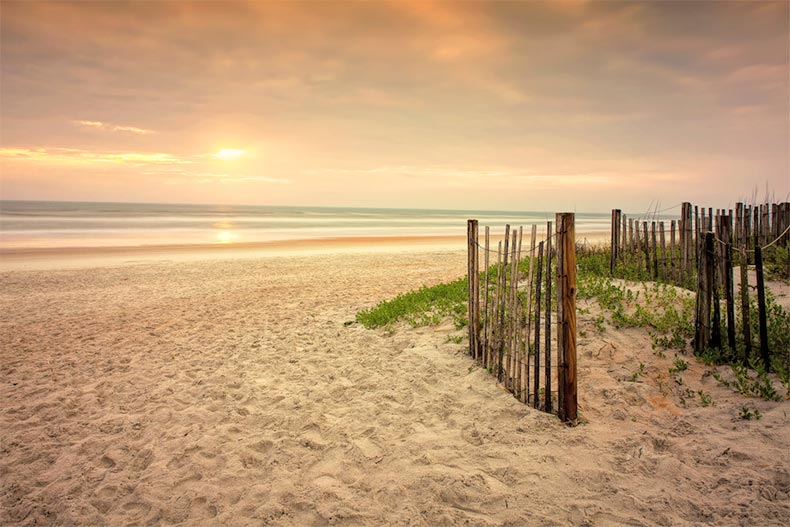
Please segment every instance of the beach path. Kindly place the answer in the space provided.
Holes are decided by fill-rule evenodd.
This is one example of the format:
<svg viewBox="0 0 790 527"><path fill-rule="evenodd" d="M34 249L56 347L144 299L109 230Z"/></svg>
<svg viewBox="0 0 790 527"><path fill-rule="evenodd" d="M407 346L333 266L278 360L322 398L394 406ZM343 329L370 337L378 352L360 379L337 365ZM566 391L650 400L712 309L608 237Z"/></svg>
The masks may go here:
<svg viewBox="0 0 790 527"><path fill-rule="evenodd" d="M7 272L0 275L0 452L0 524L7 525L402 525L685 525L713 521L768 524L789 518L788 420L777 406L765 406L762 422L733 422L729 415L740 402L709 386L718 408L679 409L649 383L623 383L619 377L636 368L650 341L642 330L613 333L602 340L580 339L580 404L590 423L570 429L551 416L528 408L503 391L447 337L457 333L449 321L438 327L371 331L351 322L358 310L417 287L457 277L465 272L465 253L453 252L331 255L229 260L156 262L56 271ZM591 320L580 320L580 328L590 330Z"/></svg>

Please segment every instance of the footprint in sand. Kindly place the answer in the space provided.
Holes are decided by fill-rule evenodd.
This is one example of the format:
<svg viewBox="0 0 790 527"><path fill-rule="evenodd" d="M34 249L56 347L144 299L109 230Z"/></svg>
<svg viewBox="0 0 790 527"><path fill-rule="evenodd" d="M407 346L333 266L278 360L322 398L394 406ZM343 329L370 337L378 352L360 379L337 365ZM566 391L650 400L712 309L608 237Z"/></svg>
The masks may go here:
<svg viewBox="0 0 790 527"><path fill-rule="evenodd" d="M181 479L174 484L174 487L179 487L184 485L190 483L196 482L202 480L203 477L201 473L195 472L186 477Z"/></svg>
<svg viewBox="0 0 790 527"><path fill-rule="evenodd" d="M371 459L377 459L381 457L382 453L382 449L374 442L368 438L364 438L357 440L353 441L354 445L359 449L366 458Z"/></svg>
<svg viewBox="0 0 790 527"><path fill-rule="evenodd" d="M103 468L110 469L116 466L116 462L110 457L105 455L100 458L98 464Z"/></svg>
<svg viewBox="0 0 790 527"><path fill-rule="evenodd" d="M267 453L273 448L274 444L271 440L262 440L250 445L249 449L250 448L259 453Z"/></svg>
<svg viewBox="0 0 790 527"><path fill-rule="evenodd" d="M102 500L109 500L114 497L117 491L117 487L112 485L108 485L100 488L96 492L96 496Z"/></svg>
<svg viewBox="0 0 790 527"><path fill-rule="evenodd" d="M345 500L349 500L353 498L353 494L344 483L328 475L322 475L312 481L313 485L326 493L334 495L340 499Z"/></svg>
<svg viewBox="0 0 790 527"><path fill-rule="evenodd" d="M191 511L190 516L197 518L213 518L217 516L218 512L218 508L208 500L208 498L202 496L193 500L191 504Z"/></svg>
<svg viewBox="0 0 790 527"><path fill-rule="evenodd" d="M151 506L146 503L133 501L125 503L122 507L124 511L133 516L142 516L146 514L151 510Z"/></svg>

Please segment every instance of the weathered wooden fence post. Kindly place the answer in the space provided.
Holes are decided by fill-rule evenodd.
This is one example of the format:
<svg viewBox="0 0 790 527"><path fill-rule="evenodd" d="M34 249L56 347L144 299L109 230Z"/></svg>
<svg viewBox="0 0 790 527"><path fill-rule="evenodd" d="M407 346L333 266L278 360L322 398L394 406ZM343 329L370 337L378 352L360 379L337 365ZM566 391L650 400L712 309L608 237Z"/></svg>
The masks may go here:
<svg viewBox="0 0 790 527"><path fill-rule="evenodd" d="M555 235L557 258L556 270L557 306L557 317L558 325L556 333L557 343L557 366L558 388L557 400L558 416L563 420L564 404L565 370L563 352L563 337L561 324L563 319L562 311L563 311L561 262L563 259L563 245L560 241L560 233L562 228L560 214L555 214ZM636 230L637 245L639 228L637 221Z"/></svg>
<svg viewBox="0 0 790 527"><path fill-rule="evenodd" d="M501 335L499 342L499 348L497 351L497 381L502 382L502 362L505 352L505 345L507 341L507 333L505 329L505 312L508 302L507 286L508 288L507 275L508 250L510 247L510 224L505 224L505 249L503 253L502 276L502 296L500 297L499 324Z"/></svg>
<svg viewBox="0 0 790 527"><path fill-rule="evenodd" d="M497 256L497 270L495 288L492 309L491 336L491 346L489 350L488 367L490 372L494 372L494 356L498 349L498 340L500 337L501 331L498 323L499 319L499 314L501 291L502 257L502 241L498 241Z"/></svg>
<svg viewBox="0 0 790 527"><path fill-rule="evenodd" d="M713 319L711 325L711 332L710 345L712 348L721 349L721 312L719 288L720 281L719 258L720 251L717 246L715 233L711 233L714 239L714 248L711 257L712 265L710 265L712 274L712 279L710 283L713 298L712 302L713 310Z"/></svg>
<svg viewBox="0 0 790 527"><path fill-rule="evenodd" d="M621 262L625 263L625 255L627 251L627 218L625 214L620 215L622 218L620 236L620 250L619 257Z"/></svg>
<svg viewBox="0 0 790 527"><path fill-rule="evenodd" d="M474 345L473 318L474 314L473 297L474 284L472 264L473 256L473 248L472 225L474 220L468 218L467 225L468 267L467 277L468 287L468 307L467 311L468 315L468 330L469 354L474 358Z"/></svg>
<svg viewBox="0 0 790 527"><path fill-rule="evenodd" d="M541 318L541 304L542 266L543 260L544 242L541 241L538 248L535 301L535 317L534 350L534 368L533 381L534 385L533 392L533 407L538 408L539 399L540 363L540 340Z"/></svg>
<svg viewBox="0 0 790 527"><path fill-rule="evenodd" d="M723 251L723 257L724 263L723 268L724 272L723 276L724 282L727 322L727 335L728 345L734 353L736 350L736 338L734 306L733 265L732 267L732 225L731 216L723 215L721 223L722 242L724 242Z"/></svg>
<svg viewBox="0 0 790 527"><path fill-rule="evenodd" d="M744 364L748 365L751 354L751 336L748 288L748 273L746 244L746 240L742 235L740 243L740 276L741 282L740 286L742 323L742 329L744 341Z"/></svg>
<svg viewBox="0 0 790 527"><path fill-rule="evenodd" d="M485 226L485 250L484 257L485 281L484 310L483 341L481 361L484 368L487 367L487 362L489 343L489 282L490 275L489 270L490 260L489 256L490 238L490 230L489 226Z"/></svg>
<svg viewBox="0 0 790 527"><path fill-rule="evenodd" d="M561 335L561 345L558 349L562 359L561 368L562 376L558 391L562 393L561 405L559 409L559 416L564 421L572 421L578 418L577 384L576 349L576 270L574 213L559 213L556 218L559 231L558 248L562 247L557 262L559 279L558 284L558 299L562 306L559 318L558 336Z"/></svg>
<svg viewBox="0 0 790 527"><path fill-rule="evenodd" d="M690 250L693 250L693 260L695 265L700 257L700 253L704 242L702 237L703 229L700 222L699 207L694 205L695 230L693 235L689 233L690 238L689 243ZM693 267L690 259L688 271L689 282L690 282Z"/></svg>
<svg viewBox="0 0 790 527"><path fill-rule="evenodd" d="M621 209L613 209L611 217L611 232L610 255L610 274L613 274L618 258L618 254L620 247L620 232L619 230L621 222Z"/></svg>
<svg viewBox="0 0 790 527"><path fill-rule="evenodd" d="M713 250L714 237L712 232L706 232L704 238L704 243L699 255L697 269L697 299L694 346L696 355L703 353L709 345L710 335L711 288L713 280Z"/></svg>
<svg viewBox="0 0 790 527"><path fill-rule="evenodd" d="M480 281L479 258L479 225L478 220L474 219L472 223L472 244L473 254L472 258L473 298L473 326L474 340L473 357L476 359L480 357L481 351L480 326Z"/></svg>
<svg viewBox="0 0 790 527"><path fill-rule="evenodd" d="M667 257L667 253L665 235L665 226L663 221L659 221L659 235L661 258L661 268L660 279L665 282L668 282Z"/></svg>
<svg viewBox="0 0 790 527"><path fill-rule="evenodd" d="M676 221L671 219L670 226L670 266L671 270L670 274L671 278L671 282L677 285L678 281L676 261L676 239L675 235Z"/></svg>
<svg viewBox="0 0 790 527"><path fill-rule="evenodd" d="M646 271L649 276L651 272L651 266L650 268L651 260L649 250L649 246L648 225L647 221L643 221L643 249L646 261L645 266Z"/></svg>
<svg viewBox="0 0 790 527"><path fill-rule="evenodd" d="M510 330L508 342L507 361L505 364L505 385L509 390L512 386L513 376L512 366L513 362L513 354L516 350L515 344L518 318L516 316L516 303L518 300L518 264L516 250L516 242L518 239L518 233L513 228L513 246L510 250L510 293L508 302L510 304L508 321L508 326Z"/></svg>
<svg viewBox="0 0 790 527"><path fill-rule="evenodd" d="M692 210L690 202L684 202L682 205L680 225L679 228L680 244L681 274L681 282L685 281L686 278L691 276L692 265L693 261L693 250L694 246L693 239Z"/></svg>
<svg viewBox="0 0 790 527"><path fill-rule="evenodd" d="M656 230L656 222L652 220L651 225L651 244L653 264L652 265L653 279L657 281L659 276L658 261L658 252Z"/></svg>
<svg viewBox="0 0 790 527"><path fill-rule="evenodd" d="M768 341L767 322L765 291L763 271L762 249L756 234L754 250L755 254L756 277L758 296L758 309L760 349L762 360L766 372L770 371L770 362Z"/></svg>
<svg viewBox="0 0 790 527"><path fill-rule="evenodd" d="M551 271L552 253L552 223L550 220L547 224L547 229L546 272L545 285L546 289L545 326L545 379L544 383L545 389L545 412L552 412L551 375L551 328L552 288L551 286L553 278ZM624 224L623 235L625 238L625 225Z"/></svg>

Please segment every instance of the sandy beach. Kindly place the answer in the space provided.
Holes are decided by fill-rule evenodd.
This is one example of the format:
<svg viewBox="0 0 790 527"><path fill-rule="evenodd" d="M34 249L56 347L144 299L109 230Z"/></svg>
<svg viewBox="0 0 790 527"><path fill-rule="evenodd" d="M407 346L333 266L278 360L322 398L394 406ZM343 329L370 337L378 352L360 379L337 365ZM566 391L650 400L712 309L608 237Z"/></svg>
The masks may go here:
<svg viewBox="0 0 790 527"><path fill-rule="evenodd" d="M0 359L2 525L701 525L783 525L790 521L790 423L786 403L744 398L705 375L706 366L693 360L685 378L690 388L710 392L715 405L681 407L675 397L663 395L656 376L673 362L653 355L644 329L593 331L596 310L580 315L579 383L582 424L571 429L552 416L526 407L502 390L447 337L460 334L449 320L440 326L372 331L351 323L358 310L417 287L461 276L465 271L465 250L423 250L313 254L236 259L168 260L43 271L7 271L0 274ZM747 404L763 413L760 421L738 420L739 409ZM642 362L648 367L641 383L625 380Z"/></svg>

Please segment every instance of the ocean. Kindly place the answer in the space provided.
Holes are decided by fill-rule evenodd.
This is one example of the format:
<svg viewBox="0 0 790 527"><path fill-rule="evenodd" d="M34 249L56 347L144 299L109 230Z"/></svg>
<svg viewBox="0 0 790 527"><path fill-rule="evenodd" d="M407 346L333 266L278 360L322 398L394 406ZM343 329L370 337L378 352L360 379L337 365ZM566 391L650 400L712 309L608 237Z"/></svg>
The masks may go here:
<svg viewBox="0 0 790 527"><path fill-rule="evenodd" d="M505 224L528 226L535 223L544 231L546 221L554 219L554 212L394 209L173 204L21 201L0 201L0 249L145 246L152 245L225 244L300 239L351 237L424 236L466 236L466 219L475 218L480 221L480 233L487 224L496 235L502 232ZM604 233L609 231L610 213L576 213L576 231L582 233Z"/></svg>

